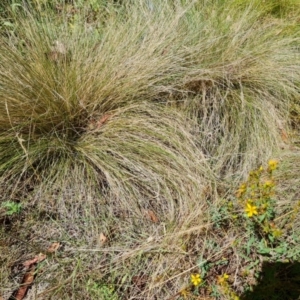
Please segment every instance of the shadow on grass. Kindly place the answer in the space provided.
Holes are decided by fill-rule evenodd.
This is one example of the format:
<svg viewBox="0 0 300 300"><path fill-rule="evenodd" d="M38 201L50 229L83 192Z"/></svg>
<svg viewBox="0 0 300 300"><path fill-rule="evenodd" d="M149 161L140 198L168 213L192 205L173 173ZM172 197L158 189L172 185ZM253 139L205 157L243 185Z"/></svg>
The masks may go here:
<svg viewBox="0 0 300 300"><path fill-rule="evenodd" d="M249 291L242 295L240 299L244 300L295 300L300 299L300 262L290 263L267 263L267 262L263 264L262 271L258 280L258 284L254 287L252 291Z"/></svg>

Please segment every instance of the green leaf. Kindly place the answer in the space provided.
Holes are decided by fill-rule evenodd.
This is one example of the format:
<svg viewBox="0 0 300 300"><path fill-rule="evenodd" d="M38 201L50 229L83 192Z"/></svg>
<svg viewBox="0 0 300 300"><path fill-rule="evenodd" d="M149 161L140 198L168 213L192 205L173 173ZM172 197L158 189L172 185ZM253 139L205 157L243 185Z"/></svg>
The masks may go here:
<svg viewBox="0 0 300 300"><path fill-rule="evenodd" d="M17 8L18 7L22 7L22 5L18 3L14 3L12 4L11 5L12 11L15 12Z"/></svg>
<svg viewBox="0 0 300 300"><path fill-rule="evenodd" d="M250 251L251 247L255 240L255 237L253 236L251 236L247 244L246 251L247 255L251 254L250 253Z"/></svg>
<svg viewBox="0 0 300 300"><path fill-rule="evenodd" d="M266 214L262 214L264 215L258 216L258 220L261 222L263 222L265 220Z"/></svg>
<svg viewBox="0 0 300 300"><path fill-rule="evenodd" d="M3 25L7 27L11 27L11 28L15 26L14 24L8 21L4 21L6 22L3 22Z"/></svg>
<svg viewBox="0 0 300 300"><path fill-rule="evenodd" d="M261 240L261 243L260 241L259 246L257 252L261 254L270 254L270 253L272 249L267 246L265 242L265 240Z"/></svg>
<svg viewBox="0 0 300 300"><path fill-rule="evenodd" d="M287 247L286 243L282 243L282 244L274 249L275 252L279 254L283 254L287 252Z"/></svg>
<svg viewBox="0 0 300 300"><path fill-rule="evenodd" d="M20 212L22 208L22 204L11 201L6 201L4 202L3 202L1 206L6 209L6 214L8 215L12 215L16 213L20 213Z"/></svg>
<svg viewBox="0 0 300 300"><path fill-rule="evenodd" d="M274 241L274 236L271 234L268 235L269 240L273 243Z"/></svg>

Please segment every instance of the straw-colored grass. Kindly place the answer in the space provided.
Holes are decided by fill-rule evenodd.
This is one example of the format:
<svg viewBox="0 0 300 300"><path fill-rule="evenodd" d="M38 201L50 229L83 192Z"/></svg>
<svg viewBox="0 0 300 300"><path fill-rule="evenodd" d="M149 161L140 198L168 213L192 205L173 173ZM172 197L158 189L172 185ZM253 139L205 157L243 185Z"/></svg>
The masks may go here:
<svg viewBox="0 0 300 300"><path fill-rule="evenodd" d="M281 133L288 130L291 102L296 101L299 97L298 85L299 81L299 52L295 44L299 44L299 37L295 30L285 34L289 26L283 21L267 16L265 11L266 7L256 4L251 4L240 10L234 1L223 6L218 2L214 5L203 5L186 13L185 24L186 36L184 49L186 69L180 86L190 91L184 102L184 106L191 115L198 118L200 141L212 159L216 172L223 174L223 169L227 170L225 176L235 173L243 177L252 166L259 163L282 145Z"/></svg>
<svg viewBox="0 0 300 300"><path fill-rule="evenodd" d="M7 216L3 207L0 211L1 282L0 295L8 295L19 286L21 280L10 281L10 265L15 266L18 259L25 260L47 249L56 240L62 245L56 254L47 256L27 297L34 299L182 299L180 291L188 287L191 273L206 273L206 287L190 291L193 298L212 295L219 299L230 299L229 294L216 285L216 276L228 272L235 293L242 294L252 282L251 275L244 277L244 270L252 264L255 272L261 258L253 245L248 243L253 233L230 217L244 214L235 198L235 191L251 170L275 156L280 160L278 172L274 175L277 191L277 210L284 216L277 224L294 226L294 237L299 231L299 219L294 213L299 183L296 178L298 170L299 104L300 65L297 2L283 1L265 4L260 1L151 1L129 1L117 4L112 1L62 3L54 0L50 5L37 1L30 6L16 6L2 14L11 24L1 24L0 53L0 168L1 203L7 201L23 204L21 213ZM289 247L284 254L299 258L286 229L283 236ZM231 202L236 211L230 211L227 204Z"/></svg>

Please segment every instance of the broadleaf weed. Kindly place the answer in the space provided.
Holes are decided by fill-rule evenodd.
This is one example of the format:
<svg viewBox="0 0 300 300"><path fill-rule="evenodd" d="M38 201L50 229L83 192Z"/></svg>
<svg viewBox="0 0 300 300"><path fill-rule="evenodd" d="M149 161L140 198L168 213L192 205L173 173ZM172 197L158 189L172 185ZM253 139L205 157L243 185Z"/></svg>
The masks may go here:
<svg viewBox="0 0 300 300"><path fill-rule="evenodd" d="M20 213L22 209L22 204L14 201L6 201L1 204L1 205L6 211L6 215L12 215Z"/></svg>
<svg viewBox="0 0 300 300"><path fill-rule="evenodd" d="M87 288L86 288L90 296L94 298L95 300L97 296L97 299L110 300L118 300L119 298L115 291L113 286L108 284L100 283L96 282L92 280L89 280L87 283Z"/></svg>
<svg viewBox="0 0 300 300"><path fill-rule="evenodd" d="M278 202L276 198L276 188L278 184L274 176L278 166L278 161L274 159L270 159L266 167L261 166L249 172L249 175L246 181L240 184L235 194L235 198L231 196L220 200L217 207L210 207L209 212L213 227L214 234L206 237L204 249L197 264L201 275L201 285L197 286L197 290L205 291L211 296L229 299L240 299L236 290L233 284L233 276L239 274L240 278L243 282L243 287L245 291L249 290L253 284L253 280L259 278L262 261L272 262L288 259L292 260L297 258L298 253L294 251L289 255L291 246L284 233L293 220L295 220L299 208L299 204L294 205L293 210L284 215L290 221L283 223L278 221L282 216L278 217ZM225 238L229 234L234 234L235 238L232 242L231 247L238 257L238 261L244 266L239 270L235 270L235 274L225 271L231 269L232 258L221 257L213 261L207 257L223 252L221 237ZM192 282L198 282L196 276L192 274ZM187 295L183 292L182 296L185 300ZM183 291L191 291L191 286ZM212 274L217 274L214 279L212 279ZM206 280L202 282L202 278Z"/></svg>

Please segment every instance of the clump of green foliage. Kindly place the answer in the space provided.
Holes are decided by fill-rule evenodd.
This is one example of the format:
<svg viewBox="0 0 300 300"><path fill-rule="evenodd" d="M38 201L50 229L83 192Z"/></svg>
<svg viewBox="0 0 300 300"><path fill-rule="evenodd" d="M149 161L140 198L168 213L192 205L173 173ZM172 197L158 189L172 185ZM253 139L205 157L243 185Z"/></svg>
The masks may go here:
<svg viewBox="0 0 300 300"><path fill-rule="evenodd" d="M95 299L98 298L98 299L109 300L118 300L119 298L115 292L113 287L112 287L108 285L95 282L91 280L90 279L87 283L87 291L89 295L90 296Z"/></svg>
<svg viewBox="0 0 300 300"><path fill-rule="evenodd" d="M21 203L17 203L13 201L4 201L6 202L2 202L1 207L5 209L5 214L8 215L12 215L20 213L22 208L22 204Z"/></svg>

